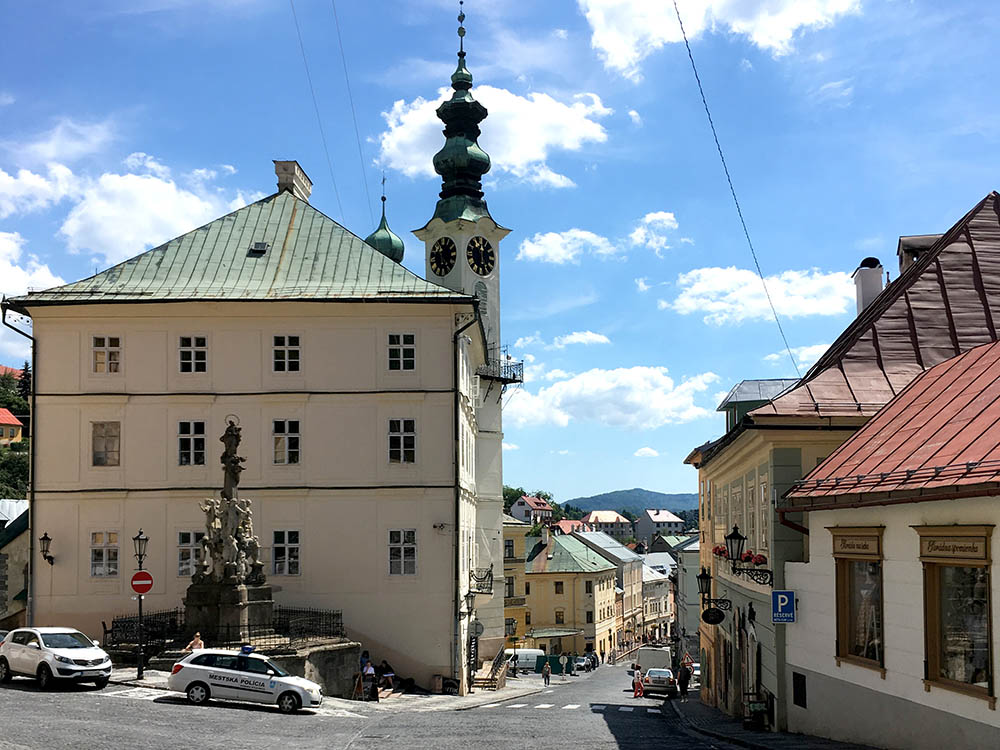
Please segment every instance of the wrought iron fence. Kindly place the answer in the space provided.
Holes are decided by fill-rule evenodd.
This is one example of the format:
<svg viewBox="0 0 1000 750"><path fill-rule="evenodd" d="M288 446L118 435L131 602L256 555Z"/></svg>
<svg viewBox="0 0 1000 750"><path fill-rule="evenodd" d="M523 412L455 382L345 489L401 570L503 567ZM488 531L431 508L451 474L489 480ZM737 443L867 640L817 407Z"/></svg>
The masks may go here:
<svg viewBox="0 0 1000 750"><path fill-rule="evenodd" d="M184 637L184 609L173 609L149 612L143 614L143 631L147 654L164 649L166 645ZM106 623L102 623L104 631L103 640L105 647L114 647L123 644L137 644L139 637L139 619L137 615L120 615L113 618L110 627Z"/></svg>

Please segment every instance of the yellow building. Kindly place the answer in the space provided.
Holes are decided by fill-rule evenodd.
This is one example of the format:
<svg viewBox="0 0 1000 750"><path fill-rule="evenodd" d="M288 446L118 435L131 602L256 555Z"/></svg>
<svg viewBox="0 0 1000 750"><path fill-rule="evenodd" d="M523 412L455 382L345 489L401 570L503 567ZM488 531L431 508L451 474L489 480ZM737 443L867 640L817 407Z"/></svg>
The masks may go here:
<svg viewBox="0 0 1000 750"><path fill-rule="evenodd" d="M6 408L0 408L0 445L8 445L22 440L22 422Z"/></svg>
<svg viewBox="0 0 1000 750"><path fill-rule="evenodd" d="M530 525L511 516L503 514L503 581L505 632L507 646L513 646L524 641L524 634L531 624L526 622L526 587L525 571L526 543L526 536L530 529Z"/></svg>
<svg viewBox="0 0 1000 750"><path fill-rule="evenodd" d="M586 652L609 653L614 647L615 599L616 567L572 535L551 535L544 528L542 537L527 537L527 553L524 565L526 590L524 618L527 625L526 636L534 641L534 646L549 653L574 652L582 654Z"/></svg>

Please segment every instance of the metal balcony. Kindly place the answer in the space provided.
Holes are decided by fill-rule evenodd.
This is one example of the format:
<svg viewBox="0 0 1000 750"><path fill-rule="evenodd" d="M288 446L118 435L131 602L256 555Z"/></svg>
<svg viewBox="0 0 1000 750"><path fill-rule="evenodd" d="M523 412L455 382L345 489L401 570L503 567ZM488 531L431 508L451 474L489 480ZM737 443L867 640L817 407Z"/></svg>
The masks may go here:
<svg viewBox="0 0 1000 750"><path fill-rule="evenodd" d="M493 595L493 581L494 579L492 563L489 568L479 568L470 570L470 584L469 589L471 593L489 595Z"/></svg>
<svg viewBox="0 0 1000 750"><path fill-rule="evenodd" d="M480 378L498 382L504 385L523 383L523 362L505 358L491 359L477 369L476 373Z"/></svg>

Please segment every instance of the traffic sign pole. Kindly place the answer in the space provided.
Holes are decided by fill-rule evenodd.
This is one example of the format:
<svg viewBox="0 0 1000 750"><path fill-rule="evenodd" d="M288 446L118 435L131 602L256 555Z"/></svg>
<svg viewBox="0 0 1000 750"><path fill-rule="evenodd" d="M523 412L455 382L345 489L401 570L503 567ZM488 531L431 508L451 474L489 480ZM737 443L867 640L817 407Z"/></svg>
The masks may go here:
<svg viewBox="0 0 1000 750"><path fill-rule="evenodd" d="M139 559L139 571L134 574L131 580L131 587L137 595L139 628L137 661L137 680L143 679L144 671L144 635L143 604L144 594L151 590L153 583L153 576L142 568L142 560Z"/></svg>

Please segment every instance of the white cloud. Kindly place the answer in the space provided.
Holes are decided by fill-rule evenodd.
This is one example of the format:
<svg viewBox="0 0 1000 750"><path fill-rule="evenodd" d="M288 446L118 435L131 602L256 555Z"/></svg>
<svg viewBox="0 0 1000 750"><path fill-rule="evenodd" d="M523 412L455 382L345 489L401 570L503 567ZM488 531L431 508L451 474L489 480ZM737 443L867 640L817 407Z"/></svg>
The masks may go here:
<svg viewBox="0 0 1000 750"><path fill-rule="evenodd" d="M227 164L223 164L219 166L226 174L231 175L236 174L238 170L235 166Z"/></svg>
<svg viewBox="0 0 1000 750"><path fill-rule="evenodd" d="M519 446L517 444L502 442L502 451L514 451L519 450Z"/></svg>
<svg viewBox="0 0 1000 750"><path fill-rule="evenodd" d="M646 282L646 276L641 278L636 278L634 281L638 290L641 294L647 291L652 287Z"/></svg>
<svg viewBox="0 0 1000 750"><path fill-rule="evenodd" d="M580 331L555 337L550 348L558 349L562 349L569 345L574 344L590 345L597 344L611 344L610 339L605 335L593 332L589 331Z"/></svg>
<svg viewBox="0 0 1000 750"><path fill-rule="evenodd" d="M829 344L823 343L819 344L796 347L791 347L791 352L798 367L804 371L813 365L825 351L829 348ZM788 352L782 351L766 355L763 360L775 364L781 364L788 361Z"/></svg>
<svg viewBox="0 0 1000 750"><path fill-rule="evenodd" d="M742 71L751 72L754 68L752 62L746 58L742 58L740 61L740 67Z"/></svg>
<svg viewBox="0 0 1000 750"><path fill-rule="evenodd" d="M792 51L795 35L801 31L828 26L844 14L861 11L861 0L757 0L749 2L734 2L730 0L679 0L681 14L689 39L695 39L707 30L719 30L747 37L756 46L780 57ZM578 4L586 17L592 31L591 44L603 60L605 67L615 71L633 81L641 80L640 64L643 60L667 44L683 41L673 3L647 0L578 0Z"/></svg>
<svg viewBox="0 0 1000 750"><path fill-rule="evenodd" d="M571 179L552 170L546 162L551 153L558 151L580 151L586 143L602 143L607 140L607 132L598 120L611 114L612 110L604 106L596 93L577 94L570 103L560 101L547 94L534 92L522 97L502 88L482 85L475 88L475 96L489 111L489 125L480 145L490 154L494 169L529 183L545 187L569 187L574 185ZM441 100L451 96L451 89L441 88L435 101L419 97L411 102L398 99L384 116L388 127L378 138L380 163L398 170L409 176L434 176L432 157L443 146L442 125L435 112Z"/></svg>
<svg viewBox="0 0 1000 750"><path fill-rule="evenodd" d="M130 172L143 172L152 174L161 179L169 179L171 173L169 168L159 162L151 155L141 152L134 152L125 158L123 163Z"/></svg>
<svg viewBox="0 0 1000 750"><path fill-rule="evenodd" d="M669 307L682 314L700 313L704 315L705 322L719 325L744 321L769 319L772 314L759 277L748 269L710 267L697 269L679 275L677 283L681 293L671 302L661 300L658 304L661 310ZM789 318L817 315L839 315L847 312L855 300L855 290L849 274L842 272L825 273L816 268L805 271L790 270L766 278L767 287L779 316Z"/></svg>
<svg viewBox="0 0 1000 750"><path fill-rule="evenodd" d="M581 255L588 254L603 258L613 257L620 249L607 238L589 231L575 228L561 232L538 233L520 243L517 260L533 260L557 264L578 263Z"/></svg>
<svg viewBox="0 0 1000 750"><path fill-rule="evenodd" d="M637 457L647 458L648 457L659 457L659 452L652 448L647 446L648 447L643 447L635 451L634 456Z"/></svg>
<svg viewBox="0 0 1000 750"><path fill-rule="evenodd" d="M64 117L49 131L31 141L14 143L8 142L4 143L5 148L16 156L22 164L47 164L51 162L69 162L98 152L110 143L114 135L114 129L110 121L94 123L83 123Z"/></svg>
<svg viewBox="0 0 1000 750"><path fill-rule="evenodd" d="M691 421L711 414L709 410L695 403L695 398L719 378L712 372L697 375L677 383L668 375L667 368L637 366L632 368L593 369L542 388L535 394L522 390L511 399L505 409L505 417L518 426L553 425L565 427L572 421L601 423L608 426L638 429L655 429L666 424Z"/></svg>
<svg viewBox="0 0 1000 750"><path fill-rule="evenodd" d="M16 99L13 95L7 92L0 91L0 106L8 106L14 103Z"/></svg>
<svg viewBox="0 0 1000 750"><path fill-rule="evenodd" d="M643 217L629 236L633 245L650 247L661 258L663 251L670 247L666 233L670 230L675 230L679 226L674 213L662 211L648 213Z"/></svg>
<svg viewBox="0 0 1000 750"><path fill-rule="evenodd" d="M544 379L548 381L564 380L573 377L574 373L569 372L556 368L544 374Z"/></svg>
<svg viewBox="0 0 1000 750"><path fill-rule="evenodd" d="M18 232L0 232L0 294L8 296L20 295L31 289L42 289L66 283L35 256L24 252L25 240ZM0 355L14 362L28 357L30 348L28 340L16 334L5 327L0 329ZM18 327L31 329L30 325Z"/></svg>
<svg viewBox="0 0 1000 750"><path fill-rule="evenodd" d="M80 182L68 167L53 163L48 166L47 176L22 168L12 175L0 169L0 218L5 218L13 214L30 212L45 209L69 197L77 195L80 190Z"/></svg>
<svg viewBox="0 0 1000 750"><path fill-rule="evenodd" d="M850 79L844 79L826 83L811 92L811 96L814 101L840 107L845 107L851 104L854 89Z"/></svg>
<svg viewBox="0 0 1000 750"><path fill-rule="evenodd" d="M636 110L633 109L628 111L628 115L635 126L642 126L642 118Z"/></svg>
<svg viewBox="0 0 1000 750"><path fill-rule="evenodd" d="M550 452L562 456L571 455L571 451L567 449L562 449L558 450L552 451Z"/></svg>
<svg viewBox="0 0 1000 750"><path fill-rule="evenodd" d="M544 342L540 336L540 332L536 331L534 334L527 336L519 337L514 344L514 348L520 350L535 345L540 345Z"/></svg>
<svg viewBox="0 0 1000 750"><path fill-rule="evenodd" d="M556 28L553 33L557 38L562 39L567 39L568 35L568 31L566 29Z"/></svg>

